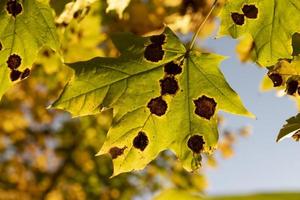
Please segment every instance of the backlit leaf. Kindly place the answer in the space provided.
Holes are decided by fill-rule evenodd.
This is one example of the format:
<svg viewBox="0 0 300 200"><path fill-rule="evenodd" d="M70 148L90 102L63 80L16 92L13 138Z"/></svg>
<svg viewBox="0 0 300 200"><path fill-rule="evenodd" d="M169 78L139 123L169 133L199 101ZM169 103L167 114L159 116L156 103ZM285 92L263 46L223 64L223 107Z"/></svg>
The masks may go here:
<svg viewBox="0 0 300 200"><path fill-rule="evenodd" d="M245 2L244 0L237 0L233 1L229 1L225 5L221 13L222 24L221 26L220 35L229 35L235 38L237 38L249 33L252 37L254 42L254 49L257 59L256 61L263 66L270 66L278 62L279 59L288 58L292 58L293 49L292 46L292 38L293 34L300 30L300 24L298 23L300 19L300 1L296 0L250 0Z"/></svg>
<svg viewBox="0 0 300 200"><path fill-rule="evenodd" d="M89 61L69 64L75 71L75 76L65 88L59 99L52 106L56 108L67 110L75 116L80 116L100 113L104 109L113 108L114 116L113 124L109 131L105 142L98 155L109 153L113 157L114 169L114 175L143 168L163 150L170 149L178 156L187 170L193 170L199 167L202 152L212 153L218 142L217 111L222 110L235 114L247 116L254 116L244 108L239 97L230 87L219 69L219 65L224 58L218 55L199 52L195 50L187 54L184 46L168 27L162 35L143 38L134 36L130 34L123 34L112 37L121 53L119 58L95 58Z"/></svg>
<svg viewBox="0 0 300 200"><path fill-rule="evenodd" d="M20 10L15 15L10 13L8 10L9 4L14 10L16 1L7 0L9 1L0 1L0 41L1 45L0 56L0 98L13 83L12 78L10 78L12 71L9 67L8 61L10 56L15 55L19 57L19 64L15 66L19 72L23 72L26 68L30 69L36 58L37 54L41 47L46 46L55 50L59 50L59 43L54 23L53 12L49 5L41 1L35 0L20 1L17 4ZM15 81L20 80L17 76Z"/></svg>

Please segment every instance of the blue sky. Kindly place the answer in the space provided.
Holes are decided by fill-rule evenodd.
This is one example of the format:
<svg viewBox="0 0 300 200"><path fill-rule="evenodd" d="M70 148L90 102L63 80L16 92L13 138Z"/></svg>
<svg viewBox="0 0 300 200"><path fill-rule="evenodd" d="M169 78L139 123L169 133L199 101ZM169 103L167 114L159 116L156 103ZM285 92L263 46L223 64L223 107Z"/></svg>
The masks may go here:
<svg viewBox="0 0 300 200"><path fill-rule="evenodd" d="M257 120L225 114L227 126L233 129L249 124L252 128L252 135L248 138L239 140L235 147L235 156L228 160L219 159L219 165L217 169L207 169L206 171L209 181L209 185L208 194L216 195L223 194L262 192L290 190L300 190L300 173L299 144L291 140L287 139L279 143L275 142L276 137L279 130L287 118L297 114L296 103L287 97L279 98L275 97L275 92L261 93L259 90L260 83L266 71L250 63L246 64L240 63L235 52L236 40L225 38L215 39L211 38L201 44L209 48L215 52L222 55L228 56L228 60L224 61L221 68L231 86L238 92L247 108L256 115Z"/></svg>

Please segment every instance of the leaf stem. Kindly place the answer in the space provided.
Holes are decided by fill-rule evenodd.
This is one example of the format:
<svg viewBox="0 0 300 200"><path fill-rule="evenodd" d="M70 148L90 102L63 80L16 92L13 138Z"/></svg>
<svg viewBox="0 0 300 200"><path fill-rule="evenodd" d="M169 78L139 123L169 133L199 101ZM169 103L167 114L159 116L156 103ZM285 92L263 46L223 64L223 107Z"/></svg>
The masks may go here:
<svg viewBox="0 0 300 200"><path fill-rule="evenodd" d="M193 37L188 49L188 51L192 50L193 46L194 47L197 37L202 29L203 29L204 26L210 16L215 8L217 4L217 1L219 0L215 0L209 12L206 16L204 20L202 21Z"/></svg>

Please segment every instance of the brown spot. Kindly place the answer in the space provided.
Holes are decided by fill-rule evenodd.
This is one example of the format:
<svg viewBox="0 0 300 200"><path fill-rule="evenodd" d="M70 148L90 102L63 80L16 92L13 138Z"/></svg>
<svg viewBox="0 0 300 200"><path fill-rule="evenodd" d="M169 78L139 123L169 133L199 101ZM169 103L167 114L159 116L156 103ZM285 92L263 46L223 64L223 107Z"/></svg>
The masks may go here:
<svg viewBox="0 0 300 200"><path fill-rule="evenodd" d="M268 77L272 80L273 84L274 87L278 87L282 85L283 81L283 80L281 75L277 73L271 73L273 74L268 74Z"/></svg>
<svg viewBox="0 0 300 200"><path fill-rule="evenodd" d="M144 150L147 146L149 142L148 138L145 133L145 132L140 131L136 137L134 138L133 142L133 146L136 148L142 150L140 151L144 151Z"/></svg>
<svg viewBox="0 0 300 200"><path fill-rule="evenodd" d="M3 47L1 41L0 44L0 51L1 51Z"/></svg>
<svg viewBox="0 0 300 200"><path fill-rule="evenodd" d="M155 35L150 37L150 39L153 44L162 45L165 43L166 35L165 34L161 34L159 35Z"/></svg>
<svg viewBox="0 0 300 200"><path fill-rule="evenodd" d="M294 134L293 133L292 138L297 142L299 142L300 140L300 131L299 130Z"/></svg>
<svg viewBox="0 0 300 200"><path fill-rule="evenodd" d="M201 153L202 150L203 152L205 142L204 141L202 136L196 135L194 135L190 137L187 144L190 149L195 153L197 154Z"/></svg>
<svg viewBox="0 0 300 200"><path fill-rule="evenodd" d="M80 8L80 10L78 10L73 14L73 18L77 19L82 13L83 12Z"/></svg>
<svg viewBox="0 0 300 200"><path fill-rule="evenodd" d="M176 75L182 73L182 68L177 64L172 61L172 62L167 63L164 67L164 72L168 74L169 75Z"/></svg>
<svg viewBox="0 0 300 200"><path fill-rule="evenodd" d="M157 115L157 116L161 116L165 114L167 109L167 103L161 98L163 97L156 97L158 98L151 99L147 106L150 110L151 113Z"/></svg>
<svg viewBox="0 0 300 200"><path fill-rule="evenodd" d="M157 62L163 59L164 53L163 49L162 51L162 46L157 44L151 44L147 46L144 53L144 57L149 61L153 62Z"/></svg>
<svg viewBox="0 0 300 200"><path fill-rule="evenodd" d="M15 17L22 12L22 5L15 0L8 0L6 6L6 8L9 14L13 15Z"/></svg>
<svg viewBox="0 0 300 200"><path fill-rule="evenodd" d="M11 54L13 55L10 55L7 61L7 64L10 69L17 69L21 64L21 59L22 61L21 57L15 54Z"/></svg>
<svg viewBox="0 0 300 200"><path fill-rule="evenodd" d="M112 159L116 159L116 158L124 153L124 151L127 147L126 146L122 148L116 147L112 147L109 151L110 156L111 154Z"/></svg>
<svg viewBox="0 0 300 200"><path fill-rule="evenodd" d="M242 9L243 12L246 17L252 19L256 19L258 15L258 10L256 6L254 5L244 5L244 7Z"/></svg>
<svg viewBox="0 0 300 200"><path fill-rule="evenodd" d="M179 87L177 82L174 77L167 77L165 78L161 80L160 79L161 93L162 95L169 94L174 94L178 91Z"/></svg>
<svg viewBox="0 0 300 200"><path fill-rule="evenodd" d="M53 52L48 49L45 49L42 53L42 55L48 58L51 56L52 53Z"/></svg>
<svg viewBox="0 0 300 200"><path fill-rule="evenodd" d="M11 81L15 81L19 79L21 75L21 72L17 70L12 70L10 74L10 77Z"/></svg>
<svg viewBox="0 0 300 200"><path fill-rule="evenodd" d="M200 116L206 119L210 120L210 118L214 115L216 107L217 104L213 98L210 98L203 95L203 96L194 101L195 107L196 105L195 113Z"/></svg>
<svg viewBox="0 0 300 200"><path fill-rule="evenodd" d="M231 13L231 17L235 24L238 25L243 25L245 20L245 18L243 14L235 13Z"/></svg>
<svg viewBox="0 0 300 200"><path fill-rule="evenodd" d="M27 68L22 72L21 76L21 80L25 79L25 78L29 77L30 73L31 72L29 68Z"/></svg>
<svg viewBox="0 0 300 200"><path fill-rule="evenodd" d="M288 82L287 85L286 91L288 95L294 95L292 94L296 93L298 86L298 81L294 80L292 80Z"/></svg>

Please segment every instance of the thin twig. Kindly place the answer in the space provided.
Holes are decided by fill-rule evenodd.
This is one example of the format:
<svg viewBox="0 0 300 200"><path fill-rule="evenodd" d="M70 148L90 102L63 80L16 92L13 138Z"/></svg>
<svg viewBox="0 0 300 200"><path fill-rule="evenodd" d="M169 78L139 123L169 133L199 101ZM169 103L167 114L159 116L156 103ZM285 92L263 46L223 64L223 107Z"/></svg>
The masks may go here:
<svg viewBox="0 0 300 200"><path fill-rule="evenodd" d="M210 16L215 8L217 4L217 1L219 0L215 0L209 12L206 16L204 20L203 20L199 26L199 27L193 37L188 49L188 51L192 50L193 46L194 48L195 42L200 32L203 28L207 21Z"/></svg>

